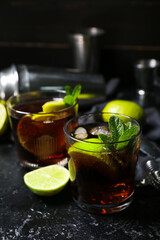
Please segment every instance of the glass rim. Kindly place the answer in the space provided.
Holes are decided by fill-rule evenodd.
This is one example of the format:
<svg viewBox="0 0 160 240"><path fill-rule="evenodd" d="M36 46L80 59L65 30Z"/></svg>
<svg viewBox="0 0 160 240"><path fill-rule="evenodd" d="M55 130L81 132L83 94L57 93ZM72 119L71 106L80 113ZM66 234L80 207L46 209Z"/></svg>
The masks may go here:
<svg viewBox="0 0 160 240"><path fill-rule="evenodd" d="M137 120L129 116L123 114L108 112L97 112L93 113L87 113L79 116L75 118L70 119L65 125L64 128L64 132L68 137L76 142L81 142L86 144L87 143L103 145L107 144L108 145L112 145L114 144L127 142L141 135L142 133L141 126ZM108 114L108 115L112 114L113 115L117 115L125 117L132 120L132 121L136 123L136 124L139 128L138 129L138 133L135 135L125 140L112 142L108 143L110 142L94 142L86 141L78 139L73 136L71 136L67 130L67 127L70 123L71 122L76 119L78 119L85 116L92 115L102 115L104 114Z"/></svg>
<svg viewBox="0 0 160 240"><path fill-rule="evenodd" d="M65 90L61 89L54 89L50 90L45 90L31 91L23 93L18 93L20 94L10 96L8 100L6 101L6 105L8 109L12 110L14 112L21 114L28 114L32 115L36 114L40 115L41 116L48 114L53 114L53 113L55 114L64 112L69 110L70 109L74 108L78 103L78 99L76 99L76 101L74 105L66 107L66 108L60 110L47 113L39 112L37 113L37 112L23 111L15 109L11 104L11 100L21 97L25 96L29 96L30 94L39 93L39 94L42 93L60 93L65 94ZM37 95L37 99L42 97L43 100L43 96L39 95ZM35 96L36 98L36 95L33 95L33 100L34 98ZM31 98L29 99L32 99L32 95ZM47 96L46 97L47 99Z"/></svg>

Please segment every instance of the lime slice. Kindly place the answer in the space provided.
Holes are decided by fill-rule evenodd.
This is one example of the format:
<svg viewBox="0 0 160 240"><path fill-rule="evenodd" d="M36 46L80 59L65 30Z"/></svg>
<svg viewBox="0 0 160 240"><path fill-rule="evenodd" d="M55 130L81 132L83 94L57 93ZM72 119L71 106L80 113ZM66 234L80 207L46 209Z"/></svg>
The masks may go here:
<svg viewBox="0 0 160 240"><path fill-rule="evenodd" d="M6 101L4 100L0 100L0 103L4 105L5 107L6 105Z"/></svg>
<svg viewBox="0 0 160 240"><path fill-rule="evenodd" d="M43 112L45 113L49 113L58 111L63 109L66 108L66 104L62 101L64 100L56 100L54 101L49 101L45 103L42 107Z"/></svg>
<svg viewBox="0 0 160 240"><path fill-rule="evenodd" d="M68 166L70 175L70 179L72 183L75 179L76 177L76 170L75 165L72 158L71 157L68 163Z"/></svg>
<svg viewBox="0 0 160 240"><path fill-rule="evenodd" d="M76 142L70 147L68 152L71 158L70 158L68 166L69 166L70 178L71 181L74 181L76 177L76 171L79 167L80 166L86 169L88 169L98 171L103 175L108 177L108 178L113 180L117 179L119 169L120 165L119 164L113 156L113 153L112 153L106 149L103 148L105 144L100 144L102 140L95 138L84 140L89 142L86 143L84 142ZM91 144L94 143L96 144Z"/></svg>
<svg viewBox="0 0 160 240"><path fill-rule="evenodd" d="M46 114L45 115L42 111L41 113L40 111L40 114L35 114L30 115L30 117L33 121L42 122L46 122L53 121L54 117L54 115L52 113L48 114L50 113ZM29 115L30 114L26 115L29 116ZM44 114L41 114L42 113L43 113Z"/></svg>
<svg viewBox="0 0 160 240"><path fill-rule="evenodd" d="M24 176L24 182L26 185L30 190L38 195L43 196L49 196L57 194L65 187L69 180L69 171L65 168L61 166L54 164L56 165L52 165L45 167L40 168L27 173Z"/></svg>
<svg viewBox="0 0 160 240"><path fill-rule="evenodd" d="M145 118L145 114L143 108L136 103L131 101L125 100L115 100L111 101L107 104L106 105L102 111L103 112L117 113L126 115L131 117L135 119L140 122L143 122ZM104 120L107 121L109 120L109 114L108 116L104 116ZM124 120L123 118L122 120Z"/></svg>
<svg viewBox="0 0 160 240"><path fill-rule="evenodd" d="M76 142L69 148L68 153L71 157L73 155L71 154L75 152L77 153L81 153L89 155L95 157L99 159L102 159L102 157L101 153L106 150L104 150L104 147L103 149L104 145L99 143L102 143L100 139L96 138L91 138L89 139L84 140L84 142ZM91 143L96 143L94 144Z"/></svg>
<svg viewBox="0 0 160 240"><path fill-rule="evenodd" d="M103 149L103 144L100 143L102 143L100 139L96 138L91 138L84 140L84 143L83 141L81 142L75 142L74 145L71 146L69 150L70 152L73 147L77 149L75 150L78 151L84 150L82 151L97 152L95 153L100 152L101 152L105 149ZM95 143L96 144L91 144L91 143Z"/></svg>
<svg viewBox="0 0 160 240"><path fill-rule="evenodd" d="M28 114L24 116L23 116L18 123L17 128L17 134L20 144L28 151L32 153L40 158L46 156L50 156L55 153L57 152L59 146L57 146L57 141L61 141L61 145L60 149L62 149L63 144L63 148L62 152L64 150L64 146L61 139L62 139L64 121L61 122L63 123L59 123L59 121L55 121L57 118L53 115L55 114ZM59 114L56 115L60 115L60 112Z"/></svg>
<svg viewBox="0 0 160 240"><path fill-rule="evenodd" d="M80 99L87 99L94 98L98 95L94 94L85 93L81 94L77 97Z"/></svg>
<svg viewBox="0 0 160 240"><path fill-rule="evenodd" d="M0 135L4 134L7 129L8 125L8 118L7 111L4 105L5 104L0 103Z"/></svg>

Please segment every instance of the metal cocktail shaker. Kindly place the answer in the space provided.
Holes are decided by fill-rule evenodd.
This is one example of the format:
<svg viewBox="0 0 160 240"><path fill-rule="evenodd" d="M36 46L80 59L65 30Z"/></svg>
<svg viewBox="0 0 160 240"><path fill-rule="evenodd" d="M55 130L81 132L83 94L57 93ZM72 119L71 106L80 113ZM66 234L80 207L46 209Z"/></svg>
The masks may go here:
<svg viewBox="0 0 160 240"><path fill-rule="evenodd" d="M73 62L73 67L77 69L82 72L85 72L94 73L98 72L100 56L100 51L102 42L101 41L105 31L102 29L94 27L83 29L81 30L76 32L69 35L69 41L72 52Z"/></svg>
<svg viewBox="0 0 160 240"><path fill-rule="evenodd" d="M102 75L98 74L86 74L77 72L70 70L64 69L60 69L49 67L35 66L17 65L12 65L12 66L0 72L0 99L7 100L11 96L20 93L32 91L43 90L62 89L66 85L74 86L81 83L84 94L85 93L93 93L101 95L105 95L105 81Z"/></svg>
<svg viewBox="0 0 160 240"><path fill-rule="evenodd" d="M156 100L155 97L155 87L158 77L157 71L160 66L160 62L158 60L154 59L142 59L135 62L134 66L134 70L136 86L138 96L139 100L139 104L143 106L143 107L147 107L153 105L155 105Z"/></svg>

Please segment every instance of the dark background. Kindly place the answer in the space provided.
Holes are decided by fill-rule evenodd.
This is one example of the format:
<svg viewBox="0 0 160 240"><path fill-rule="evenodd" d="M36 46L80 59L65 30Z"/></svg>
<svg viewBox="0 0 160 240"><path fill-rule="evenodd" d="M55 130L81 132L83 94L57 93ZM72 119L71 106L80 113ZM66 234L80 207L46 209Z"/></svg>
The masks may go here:
<svg viewBox="0 0 160 240"><path fill-rule="evenodd" d="M50 66L61 68L65 68L72 67L71 62L71 56L68 38L68 34L80 28L84 28L93 26L105 29L106 33L103 40L102 53L99 72L105 76L106 81L113 77L119 77L122 81L131 82L133 78L133 65L136 60L143 58L153 58L160 59L160 36L159 32L160 14L160 0L44 0L1 0L0 7L0 69L6 68L12 64L18 64Z"/></svg>

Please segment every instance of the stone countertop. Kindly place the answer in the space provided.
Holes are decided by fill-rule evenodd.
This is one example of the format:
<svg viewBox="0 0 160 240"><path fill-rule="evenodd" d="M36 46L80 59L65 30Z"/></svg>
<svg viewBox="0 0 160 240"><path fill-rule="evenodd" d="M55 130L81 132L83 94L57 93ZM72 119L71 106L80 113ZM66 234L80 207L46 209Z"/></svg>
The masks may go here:
<svg viewBox="0 0 160 240"><path fill-rule="evenodd" d="M15 239L20 240L31 239L35 240L68 239L82 240L81 239L101 240L105 239L110 240L129 240L134 239L138 240L151 239L156 240L160 239L160 192L149 186L136 188L134 199L130 207L122 212L109 215L96 215L85 212L78 208L73 201L71 195L69 185L59 194L55 196L46 198L35 195L27 188L23 182L23 177L27 170L19 164L16 153L14 143L0 143L0 211L1 215L0 222L0 238L3 240Z"/></svg>

